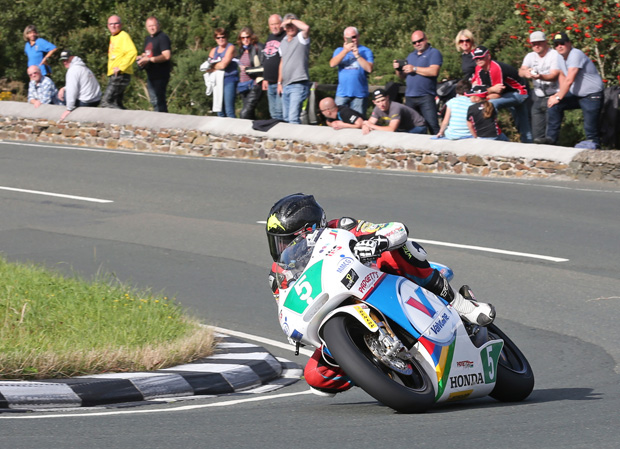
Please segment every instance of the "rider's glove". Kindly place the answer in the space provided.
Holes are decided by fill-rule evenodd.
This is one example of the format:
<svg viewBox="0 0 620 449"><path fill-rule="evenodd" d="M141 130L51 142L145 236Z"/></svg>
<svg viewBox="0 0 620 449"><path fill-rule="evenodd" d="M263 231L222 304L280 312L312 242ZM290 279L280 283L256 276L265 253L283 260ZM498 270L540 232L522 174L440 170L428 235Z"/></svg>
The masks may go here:
<svg viewBox="0 0 620 449"><path fill-rule="evenodd" d="M359 260L364 263L365 262L377 259L389 246L389 240L383 236L374 236L368 239L362 240L356 243L353 249L354 253Z"/></svg>

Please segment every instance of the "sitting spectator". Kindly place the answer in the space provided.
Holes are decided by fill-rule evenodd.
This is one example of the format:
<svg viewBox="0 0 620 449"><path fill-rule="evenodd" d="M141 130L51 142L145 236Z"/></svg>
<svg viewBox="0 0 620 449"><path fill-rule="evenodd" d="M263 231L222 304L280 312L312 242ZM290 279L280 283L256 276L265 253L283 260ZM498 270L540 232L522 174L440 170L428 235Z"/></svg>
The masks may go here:
<svg viewBox="0 0 620 449"><path fill-rule="evenodd" d="M67 109L62 115L60 120L64 120L70 113L78 107L97 107L100 103L102 96L101 88L94 74L78 56L72 55L68 49L61 52L60 59L67 70L65 78L65 87L61 88L58 96L65 102Z"/></svg>
<svg viewBox="0 0 620 449"><path fill-rule="evenodd" d="M455 140L473 137L468 127L467 114L468 110L471 105L471 101L464 94L471 89L471 84L466 80L460 80L456 85L456 97L449 100L446 106L446 112L442 122L440 131L437 135L438 138L445 137L452 140Z"/></svg>
<svg viewBox="0 0 620 449"><path fill-rule="evenodd" d="M34 25L28 25L25 29L23 35L26 42L24 49L24 51L28 59L27 66L29 67L33 65L39 66L43 76L49 75L52 73L48 63L49 58L57 51L57 47L53 44L44 39L39 37L37 29Z"/></svg>
<svg viewBox="0 0 620 449"><path fill-rule="evenodd" d="M245 119L254 119L255 115L255 109L259 101L262 94L262 85L263 77L252 75L245 70L262 66L263 52L263 46L258 43L258 39L251 27L243 27L238 36L239 72L239 83L237 87L237 94L241 96L243 102L243 106L240 114L240 118Z"/></svg>
<svg viewBox="0 0 620 449"><path fill-rule="evenodd" d="M337 105L346 105L358 112L365 115L367 106L368 88L368 75L372 72L374 64L374 55L370 49L359 44L360 37L357 28L353 27L347 27L344 31L344 41L343 46L336 48L330 61L330 67L338 67L338 83L335 100Z"/></svg>
<svg viewBox="0 0 620 449"><path fill-rule="evenodd" d="M43 76L39 65L31 65L27 71L30 80L28 88L28 102L33 104L36 109L42 104L59 104L58 95L58 91L53 81L48 77Z"/></svg>
<svg viewBox="0 0 620 449"><path fill-rule="evenodd" d="M455 39L455 43L457 51L461 52L461 68L463 75L463 79L470 80L474 73L476 68L476 64L472 58L472 52L475 47L475 42L473 34L469 29L465 29L460 31L459 31Z"/></svg>
<svg viewBox="0 0 620 449"><path fill-rule="evenodd" d="M426 133L427 129L424 117L419 114L413 109L400 103L392 102L384 89L378 88L372 94L372 99L375 107L369 120L364 121L362 125L363 134L367 134L373 130L379 131L398 132L403 132L421 134Z"/></svg>
<svg viewBox="0 0 620 449"><path fill-rule="evenodd" d="M492 60L489 50L483 46L478 46L474 51L472 56L477 66L472 81L472 85L483 85L488 87L488 99L497 109L510 108L521 137L521 142L528 143L533 142L529 116L529 112L526 103L528 96L527 87L515 68L507 64Z"/></svg>
<svg viewBox="0 0 620 449"><path fill-rule="evenodd" d="M599 148L600 144L599 129L599 115L602 105L604 84L593 62L580 50L573 48L571 42L565 32L554 34L553 43L560 56L559 61L559 67L561 71L559 79L559 91L548 99L547 124L546 137L537 141L536 143L553 144L557 143L565 110L582 108L584 120L584 129L587 140L591 142L594 148Z"/></svg>
<svg viewBox="0 0 620 449"><path fill-rule="evenodd" d="M319 108L326 120L326 124L336 130L347 128L356 128L361 129L364 119L362 115L358 112L345 105L337 105L332 97L327 97L319 102Z"/></svg>
<svg viewBox="0 0 620 449"><path fill-rule="evenodd" d="M464 94L469 98L473 104L468 108L467 117L467 123L471 133L474 137L486 139L508 141L507 137L502 133L497 120L497 112L493 104L487 100L488 92L486 86L477 85Z"/></svg>

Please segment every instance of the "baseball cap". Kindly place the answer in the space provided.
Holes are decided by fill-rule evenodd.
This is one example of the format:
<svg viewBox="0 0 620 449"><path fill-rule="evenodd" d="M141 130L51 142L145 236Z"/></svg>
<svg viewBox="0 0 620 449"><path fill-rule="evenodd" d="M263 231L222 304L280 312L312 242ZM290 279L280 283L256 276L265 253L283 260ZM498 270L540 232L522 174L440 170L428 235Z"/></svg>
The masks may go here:
<svg viewBox="0 0 620 449"><path fill-rule="evenodd" d="M530 34L529 39L530 43L535 42L539 42L546 41L547 39L545 33L541 31L535 31Z"/></svg>
<svg viewBox="0 0 620 449"><path fill-rule="evenodd" d="M489 51L486 47L482 46L477 46L472 53L472 59L479 59L485 57L489 52Z"/></svg>
<svg viewBox="0 0 620 449"><path fill-rule="evenodd" d="M387 91L381 88L377 88L379 89L375 89L372 93L372 100L374 101L382 97L387 97Z"/></svg>
<svg viewBox="0 0 620 449"><path fill-rule="evenodd" d="M298 20L298 18L295 14L291 13L289 13L284 16L283 21L289 20L290 19L294 20Z"/></svg>
<svg viewBox="0 0 620 449"><path fill-rule="evenodd" d="M484 85L475 85L477 86L472 86L472 87L469 91L465 92L465 96L471 97L472 96L476 96L481 98L485 98L488 94L487 87Z"/></svg>
<svg viewBox="0 0 620 449"><path fill-rule="evenodd" d="M65 49L67 50L63 50L60 54L60 56L59 60L65 60L70 59L68 58L72 56L72 54L71 50Z"/></svg>
<svg viewBox="0 0 620 449"><path fill-rule="evenodd" d="M556 44L563 44L566 42L570 42L569 38L565 32L562 32L554 34L553 39L553 43Z"/></svg>

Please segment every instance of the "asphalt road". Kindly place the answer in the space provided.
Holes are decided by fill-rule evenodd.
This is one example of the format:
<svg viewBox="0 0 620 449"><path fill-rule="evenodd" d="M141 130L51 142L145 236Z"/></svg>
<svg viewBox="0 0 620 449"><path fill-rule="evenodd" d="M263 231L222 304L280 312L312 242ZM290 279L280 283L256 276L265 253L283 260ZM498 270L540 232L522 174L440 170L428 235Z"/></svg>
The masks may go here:
<svg viewBox="0 0 620 449"><path fill-rule="evenodd" d="M620 397L620 331L618 327L620 295L620 189L609 185L537 180L496 180L470 177L329 168L316 166L160 155L0 142L0 253L11 260L30 260L89 277L98 272L111 272L120 279L172 295L204 322L285 343L265 278L270 264L262 223L271 205L283 195L300 191L313 193L331 217L348 215L375 221L400 220L408 225L411 237L423 240L431 259L450 265L457 274L453 285L470 284L480 300L494 302L498 311L497 321L529 358L536 376L536 388L528 401L518 404L502 404L488 398L442 406L418 416L396 414L357 389L327 400L307 394L303 381L272 394L249 397L202 398L164 405L48 413L0 414L1 447L21 448L234 447L366 447L378 444L384 447L459 447L616 448ZM307 358L278 347L267 346L273 353L304 364Z"/></svg>

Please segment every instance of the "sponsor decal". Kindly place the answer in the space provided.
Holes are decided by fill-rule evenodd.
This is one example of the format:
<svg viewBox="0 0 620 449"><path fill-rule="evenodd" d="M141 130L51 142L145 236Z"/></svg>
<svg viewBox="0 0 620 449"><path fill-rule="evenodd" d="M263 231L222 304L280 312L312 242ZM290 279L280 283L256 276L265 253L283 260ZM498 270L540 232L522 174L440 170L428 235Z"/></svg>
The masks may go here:
<svg viewBox="0 0 620 449"><path fill-rule="evenodd" d="M340 246L335 246L331 248L326 255L326 257L330 257L334 255L336 252L341 250L343 248Z"/></svg>
<svg viewBox="0 0 620 449"><path fill-rule="evenodd" d="M401 249L404 254L409 260L413 258L413 256L411 252L407 246L408 245L405 245L401 247Z"/></svg>
<svg viewBox="0 0 620 449"><path fill-rule="evenodd" d="M450 382L450 388L454 389L456 388L460 388L468 386L472 386L481 384L485 383L482 373L472 373L472 374L452 376L449 380Z"/></svg>
<svg viewBox="0 0 620 449"><path fill-rule="evenodd" d="M353 307L360 315L363 318L367 325L369 329L373 329L377 327L377 325L371 317L367 314L362 306L357 305Z"/></svg>
<svg viewBox="0 0 620 449"><path fill-rule="evenodd" d="M378 231L382 229L387 225L383 224L376 224L368 222L363 222L359 228L360 231L364 233L373 233Z"/></svg>
<svg viewBox="0 0 620 449"><path fill-rule="evenodd" d="M267 229L270 230L274 230L279 228L284 231L286 231L286 230L274 213L268 218L267 225Z"/></svg>
<svg viewBox="0 0 620 449"><path fill-rule="evenodd" d="M353 259L351 257L347 257L343 255L341 255L341 260L337 267L336 272L341 273L345 271L346 267L353 263Z"/></svg>
<svg viewBox="0 0 620 449"><path fill-rule="evenodd" d="M455 401L467 399L473 392L473 390L466 390L464 391L451 393L448 398L448 401Z"/></svg>
<svg viewBox="0 0 620 449"><path fill-rule="evenodd" d="M443 313L441 317L438 318L435 322L430 328L432 332L436 335L442 330L445 325L450 319L450 317L445 313Z"/></svg>
<svg viewBox="0 0 620 449"><path fill-rule="evenodd" d="M474 363L473 361L463 360L465 361L460 361L456 362L456 366L460 368L468 368L466 369L474 368Z"/></svg>
<svg viewBox="0 0 620 449"><path fill-rule="evenodd" d="M391 230L383 235L386 237L388 237L392 236L396 234L401 234L405 233L404 227L400 226L398 228Z"/></svg>
<svg viewBox="0 0 620 449"><path fill-rule="evenodd" d="M359 278L359 276L352 268L345 276L341 281L342 285L343 284L349 291L357 281Z"/></svg>
<svg viewBox="0 0 620 449"><path fill-rule="evenodd" d="M297 331L298 330L293 330L292 334L291 332L290 338L296 341L301 341L302 337L303 339L303 334Z"/></svg>
<svg viewBox="0 0 620 449"><path fill-rule="evenodd" d="M359 292L363 294L370 290L374 285L379 278L380 276L379 272L375 271L371 271L361 282L359 288Z"/></svg>

